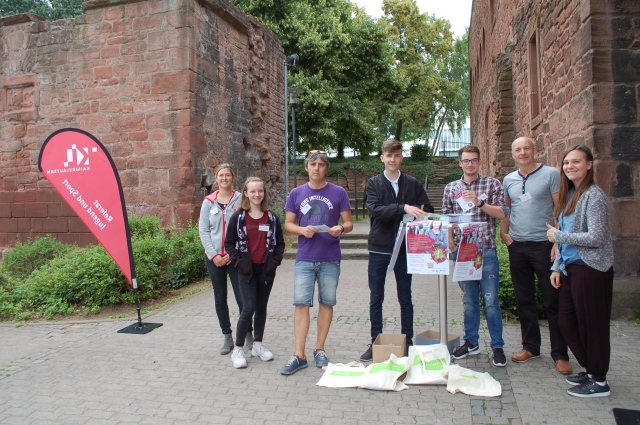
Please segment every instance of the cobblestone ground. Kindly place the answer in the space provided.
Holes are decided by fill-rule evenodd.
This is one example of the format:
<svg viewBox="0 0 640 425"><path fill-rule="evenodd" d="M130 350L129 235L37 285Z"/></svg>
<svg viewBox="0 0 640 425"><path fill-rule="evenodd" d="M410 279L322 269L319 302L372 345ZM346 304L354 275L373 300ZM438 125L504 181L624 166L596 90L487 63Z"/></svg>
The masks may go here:
<svg viewBox="0 0 640 425"><path fill-rule="evenodd" d="M210 289L168 306L145 317L144 322L161 322L163 326L146 335L120 334L116 331L132 323L131 319L75 323L29 324L25 326L0 325L0 424L208 424L369 424L373 423L424 424L613 424L612 407L640 408L640 368L635 360L640 340L640 327L625 321L614 321L611 328L613 351L609 380L612 390L611 398L579 399L566 395L568 386L556 372L549 354L548 333L543 336L542 358L522 364L509 363L505 368L491 367L486 326L481 329L481 354L458 362L461 366L491 373L503 385L503 396L496 398L471 397L463 394L449 394L443 386L413 386L403 392L379 392L360 389L331 389L315 386L323 371L312 366L286 378L278 373L294 350L291 293L294 261L286 260L280 268L270 304L264 342L277 357L271 362L262 362L257 358L248 358L249 368L234 370L229 357L218 354L222 339L213 307L213 294ZM366 260L343 261L338 300L327 346L327 352L332 362L346 362L358 359L369 340L367 266ZM438 328L438 301L437 278L428 276L414 276L415 332ZM400 333L399 312L393 277L388 277L385 311L387 333ZM449 333L462 334L462 312L458 284L449 284ZM504 332L507 357L520 350L519 324L506 324ZM307 355L311 357L316 333L313 321L308 341ZM233 324L237 319L237 308L230 303Z"/></svg>

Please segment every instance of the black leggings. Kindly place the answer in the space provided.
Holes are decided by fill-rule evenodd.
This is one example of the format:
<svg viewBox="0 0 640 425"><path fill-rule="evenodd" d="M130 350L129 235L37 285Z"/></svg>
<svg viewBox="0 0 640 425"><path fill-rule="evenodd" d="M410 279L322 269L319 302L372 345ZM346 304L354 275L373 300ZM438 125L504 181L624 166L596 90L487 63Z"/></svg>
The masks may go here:
<svg viewBox="0 0 640 425"><path fill-rule="evenodd" d="M251 319L254 318L254 341L262 343L267 314L267 305L273 283L266 283L263 271L264 264L258 264L254 263L252 276L250 282L239 281L240 294L242 294L243 306L237 325L236 338L236 346L243 346L248 331L251 325Z"/></svg>

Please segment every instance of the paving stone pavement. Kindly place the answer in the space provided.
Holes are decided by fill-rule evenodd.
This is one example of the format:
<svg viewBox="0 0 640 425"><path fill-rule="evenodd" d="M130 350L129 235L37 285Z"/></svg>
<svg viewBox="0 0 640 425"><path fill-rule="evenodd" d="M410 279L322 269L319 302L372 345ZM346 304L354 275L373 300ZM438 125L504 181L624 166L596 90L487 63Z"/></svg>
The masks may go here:
<svg viewBox="0 0 640 425"><path fill-rule="evenodd" d="M613 424L612 407L640 409L640 368L635 361L640 341L640 327L626 321L613 321L611 327L613 347L609 380L612 390L611 398L581 399L566 395L567 383L555 371L549 352L547 328L543 327L543 357L523 364L508 363L504 368L491 367L486 323L481 328L481 354L458 362L461 366L490 373L503 385L503 395L497 399L447 393L444 386L413 386L402 392L382 392L359 389L331 389L315 386L323 372L312 365L289 377L277 373L293 352L292 285L294 260L285 260L279 270L271 297L264 342L275 355L275 361L263 362L258 358L248 358L249 368L237 370L232 367L230 356L217 353L223 341L214 311L213 292L209 289L144 316L144 322L159 322L165 325L145 335L120 334L116 331L132 323L131 319L78 322L34 323L19 327L9 324L0 325L0 425L92 424L277 424L294 423L317 424L563 424ZM367 262L360 260L342 261L338 303L327 344L327 354L333 362L347 362L358 359L369 341ZM429 329L438 330L438 300L437 277L416 275L413 285L416 333ZM394 278L389 276L384 311L387 333L400 333L399 313ZM448 286L449 332L462 334L462 310L460 289L454 282ZM520 349L520 331L517 323L506 323L504 328L505 350L508 357ZM306 354L311 358L316 332L312 321ZM238 319L237 308L230 302L233 324Z"/></svg>

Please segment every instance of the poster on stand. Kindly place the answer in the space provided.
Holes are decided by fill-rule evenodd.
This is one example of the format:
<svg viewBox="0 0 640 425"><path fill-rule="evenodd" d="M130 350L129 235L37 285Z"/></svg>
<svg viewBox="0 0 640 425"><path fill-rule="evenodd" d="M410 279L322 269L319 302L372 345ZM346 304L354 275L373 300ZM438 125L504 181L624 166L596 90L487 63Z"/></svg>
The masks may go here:
<svg viewBox="0 0 640 425"><path fill-rule="evenodd" d="M480 280L482 276L483 261L484 235L486 231L486 223L465 223L457 225L461 234L461 239L458 248L458 254L454 266L453 281L463 281Z"/></svg>
<svg viewBox="0 0 640 425"><path fill-rule="evenodd" d="M406 228L407 272L413 274L426 274L449 275L448 248L448 222L437 220L425 220L407 223Z"/></svg>

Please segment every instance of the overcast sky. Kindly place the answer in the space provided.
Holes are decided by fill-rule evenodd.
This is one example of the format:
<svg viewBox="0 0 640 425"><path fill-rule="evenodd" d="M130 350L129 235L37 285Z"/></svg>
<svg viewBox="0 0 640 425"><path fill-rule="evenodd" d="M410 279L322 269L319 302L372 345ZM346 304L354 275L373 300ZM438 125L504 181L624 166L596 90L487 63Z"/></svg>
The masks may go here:
<svg viewBox="0 0 640 425"><path fill-rule="evenodd" d="M416 0L418 7L422 13L426 13L433 14L437 17L444 18L451 22L452 30L456 36L461 37L465 31L465 27L469 27L470 21L472 0ZM382 0L349 0L366 9L367 14L376 18L382 16Z"/></svg>

